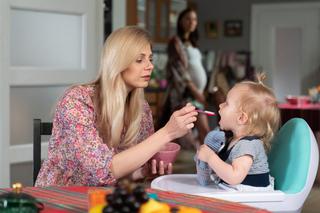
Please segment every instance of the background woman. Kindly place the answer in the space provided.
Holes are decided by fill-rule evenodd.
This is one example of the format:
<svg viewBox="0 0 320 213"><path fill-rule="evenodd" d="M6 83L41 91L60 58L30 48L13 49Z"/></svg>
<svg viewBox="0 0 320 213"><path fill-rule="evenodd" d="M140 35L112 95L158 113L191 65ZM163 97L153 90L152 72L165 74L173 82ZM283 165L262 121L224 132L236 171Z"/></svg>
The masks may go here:
<svg viewBox="0 0 320 213"><path fill-rule="evenodd" d="M170 105L171 112L182 106L181 105L191 101L197 108L203 109L205 105L205 97L203 93L207 83L207 78L205 70L202 64L202 58L200 50L197 47L198 36L197 25L197 15L194 9L188 8L181 12L178 18L177 25L177 35L171 39L168 45L168 62L167 67L168 93L167 104ZM207 117L203 114L199 114L197 122L195 124L199 134L199 142L202 143L206 135L209 131L209 126ZM195 143L195 140L190 133L187 137Z"/></svg>

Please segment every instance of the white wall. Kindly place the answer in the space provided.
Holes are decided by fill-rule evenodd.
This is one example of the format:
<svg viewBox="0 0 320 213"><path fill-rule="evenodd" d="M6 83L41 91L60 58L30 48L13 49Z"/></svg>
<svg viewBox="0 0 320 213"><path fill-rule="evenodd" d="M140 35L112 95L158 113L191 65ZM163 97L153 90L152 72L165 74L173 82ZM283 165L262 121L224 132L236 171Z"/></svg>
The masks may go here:
<svg viewBox="0 0 320 213"><path fill-rule="evenodd" d="M319 40L320 32L319 28L320 18L320 4L319 3L264 4L254 5L252 9L252 45L252 60L255 65L261 66L268 77L268 83L274 90L278 100L284 102L287 95L308 95L308 88L315 86L320 82L319 62L320 54Z"/></svg>
<svg viewBox="0 0 320 213"><path fill-rule="evenodd" d="M199 29L200 37L199 44L202 51L209 50L213 49L219 51L242 50L250 50L250 45L251 11L251 7L253 4L268 3L278 4L286 2L288 3L301 2L299 3L314 2L319 2L319 0L237 0L202 0L198 1L196 0L192 0L195 2L199 16ZM224 37L223 32L223 24L225 20L231 20L235 19L243 21L243 35L239 37L232 38ZM217 39L210 39L206 37L205 28L205 21L218 21L219 25L219 35Z"/></svg>

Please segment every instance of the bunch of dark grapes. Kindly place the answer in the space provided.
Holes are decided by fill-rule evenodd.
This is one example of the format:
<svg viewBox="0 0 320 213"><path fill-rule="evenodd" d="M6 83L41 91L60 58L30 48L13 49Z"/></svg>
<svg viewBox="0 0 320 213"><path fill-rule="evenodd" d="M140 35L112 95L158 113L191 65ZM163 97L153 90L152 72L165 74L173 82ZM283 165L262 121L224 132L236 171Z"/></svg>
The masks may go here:
<svg viewBox="0 0 320 213"><path fill-rule="evenodd" d="M149 200L148 194L145 191L143 186L139 185L136 185L131 191L130 187L118 186L114 189L113 193L109 194L106 196L107 206L103 209L103 213L134 213L138 212L141 205Z"/></svg>

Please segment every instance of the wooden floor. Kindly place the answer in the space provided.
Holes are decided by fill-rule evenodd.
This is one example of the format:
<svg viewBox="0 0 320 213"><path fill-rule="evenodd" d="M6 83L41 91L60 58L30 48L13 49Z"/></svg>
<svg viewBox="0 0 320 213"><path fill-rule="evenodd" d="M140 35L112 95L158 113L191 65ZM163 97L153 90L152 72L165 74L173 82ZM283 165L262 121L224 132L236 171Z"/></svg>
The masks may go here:
<svg viewBox="0 0 320 213"><path fill-rule="evenodd" d="M302 211L302 213L319 213L320 211L320 187L319 185L315 185L309 195L307 199L304 204Z"/></svg>

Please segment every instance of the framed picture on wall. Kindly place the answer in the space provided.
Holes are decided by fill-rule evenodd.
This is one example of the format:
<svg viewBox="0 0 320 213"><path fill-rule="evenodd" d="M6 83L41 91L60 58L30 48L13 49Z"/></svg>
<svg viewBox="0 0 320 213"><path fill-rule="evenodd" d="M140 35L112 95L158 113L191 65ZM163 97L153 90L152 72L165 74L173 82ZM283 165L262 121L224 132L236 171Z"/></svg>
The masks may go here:
<svg viewBox="0 0 320 213"><path fill-rule="evenodd" d="M207 38L211 38L214 39L218 38L219 34L219 32L218 21L209 21L205 23L206 34Z"/></svg>
<svg viewBox="0 0 320 213"><path fill-rule="evenodd" d="M243 25L242 20L226 20L224 23L224 36L229 37L238 37L242 36L243 30Z"/></svg>

